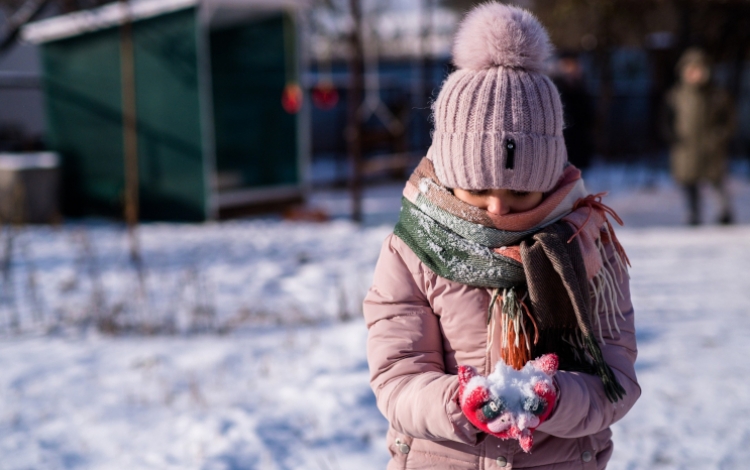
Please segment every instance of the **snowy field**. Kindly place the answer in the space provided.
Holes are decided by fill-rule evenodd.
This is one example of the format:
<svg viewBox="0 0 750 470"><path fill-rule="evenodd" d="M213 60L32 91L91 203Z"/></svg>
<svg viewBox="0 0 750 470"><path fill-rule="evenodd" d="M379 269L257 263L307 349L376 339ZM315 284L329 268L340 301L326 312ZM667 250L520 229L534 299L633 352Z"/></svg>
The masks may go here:
<svg viewBox="0 0 750 470"><path fill-rule="evenodd" d="M358 307L369 283L382 240L390 230L398 209L399 187L371 189L365 202L368 224L361 229L343 221L317 225L264 220L197 225L151 224L141 228L144 267L142 283L128 260L125 232L111 224L95 223L27 229L13 235L12 270L3 271L0 319L0 469L252 469L373 470L385 467L384 433L387 425L377 410L370 390L364 348L366 332ZM608 200L629 225L617 231L634 265L631 273L639 341L638 374L644 394L628 416L614 426L615 452L609 469L744 469L750 457L750 340L750 184L737 177L731 183L740 224L730 227L684 228L681 194L663 177L655 178L645 190L642 174L591 173L590 189L615 188ZM346 200L334 192L317 194L313 201L334 215L346 212ZM121 334L113 338L92 327L103 317L110 319ZM158 335L147 336L132 326L145 324ZM707 220L715 216L715 201L708 199Z"/></svg>

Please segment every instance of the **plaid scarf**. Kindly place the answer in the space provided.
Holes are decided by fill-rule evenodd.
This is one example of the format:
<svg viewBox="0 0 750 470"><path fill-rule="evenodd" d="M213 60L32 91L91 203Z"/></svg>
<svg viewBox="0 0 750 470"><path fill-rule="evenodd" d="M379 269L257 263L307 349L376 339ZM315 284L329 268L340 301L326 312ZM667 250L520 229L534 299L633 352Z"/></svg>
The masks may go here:
<svg viewBox="0 0 750 470"><path fill-rule="evenodd" d="M601 204L601 195L589 195L586 191L579 170L572 166L567 167L557 185L536 208L525 212L498 216L461 201L439 183L430 160L425 158L413 173L404 190L400 219L394 231L414 252L426 266L442 277L463 284L491 289L492 294L488 312L489 349L496 338L495 331L501 336L500 357L508 364L519 369L530 359L552 351L560 357L561 369L595 374L600 377L609 400L614 402L623 397L624 390L603 358L599 344L604 342L597 306L604 305L608 325L618 325L609 318L619 313L616 300L619 292L617 277L627 275L625 266L627 259L606 217L610 213L620 222L611 209ZM604 244L611 241L615 247L616 266L610 265L604 252ZM599 340L594 333L598 326Z"/></svg>

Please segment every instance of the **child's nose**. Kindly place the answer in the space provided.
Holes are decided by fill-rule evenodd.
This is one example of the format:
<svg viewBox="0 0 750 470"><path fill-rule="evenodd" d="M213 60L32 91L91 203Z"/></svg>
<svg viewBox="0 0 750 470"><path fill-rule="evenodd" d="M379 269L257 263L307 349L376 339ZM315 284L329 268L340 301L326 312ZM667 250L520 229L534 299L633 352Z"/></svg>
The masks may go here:
<svg viewBox="0 0 750 470"><path fill-rule="evenodd" d="M507 203L503 201L502 197L494 195L488 197L487 211L494 215L504 215L509 213L510 209Z"/></svg>

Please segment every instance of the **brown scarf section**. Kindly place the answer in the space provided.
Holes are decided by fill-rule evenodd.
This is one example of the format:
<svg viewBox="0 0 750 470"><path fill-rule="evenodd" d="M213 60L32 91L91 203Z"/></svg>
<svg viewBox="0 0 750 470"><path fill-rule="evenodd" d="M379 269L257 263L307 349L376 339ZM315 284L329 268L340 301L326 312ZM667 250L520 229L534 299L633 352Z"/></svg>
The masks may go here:
<svg viewBox="0 0 750 470"><path fill-rule="evenodd" d="M591 297L584 263L578 243L567 243L575 230L568 223L556 223L543 229L521 243L521 254L526 275L528 294L536 325L540 333L538 339L532 347L532 357L553 352L559 355L562 370L577 370L598 375L601 379L608 397L613 402L621 398L626 393L604 360L591 321L592 316L598 313L591 311ZM579 355L580 345L587 356L584 361ZM572 343L579 347L570 347Z"/></svg>

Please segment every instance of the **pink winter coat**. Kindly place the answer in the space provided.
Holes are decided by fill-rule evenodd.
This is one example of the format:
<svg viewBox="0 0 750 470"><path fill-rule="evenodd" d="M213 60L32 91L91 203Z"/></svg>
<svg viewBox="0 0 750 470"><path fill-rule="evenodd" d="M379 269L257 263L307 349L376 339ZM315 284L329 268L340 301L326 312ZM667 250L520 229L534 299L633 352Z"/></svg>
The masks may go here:
<svg viewBox="0 0 750 470"><path fill-rule="evenodd" d="M491 295L488 289L463 285L438 276L426 267L401 239L391 234L384 242L371 287L364 301L364 314L369 331L367 350L372 386L380 410L390 423L387 444L392 457L387 469L470 469L525 468L557 470L604 469L613 451L610 426L626 414L641 394L635 375L636 344L633 312L627 279L620 285L625 297L618 302L625 319L618 318L620 333L604 331L603 355L626 391L624 399L614 404L608 402L599 377L582 373L559 371L555 377L560 391L558 404L550 418L539 426L534 435L534 444L530 454L524 453L515 440L502 440L477 431L463 415L457 402L457 365L462 364L474 366L483 374L490 373L491 363L486 351L487 335L486 318Z"/></svg>

